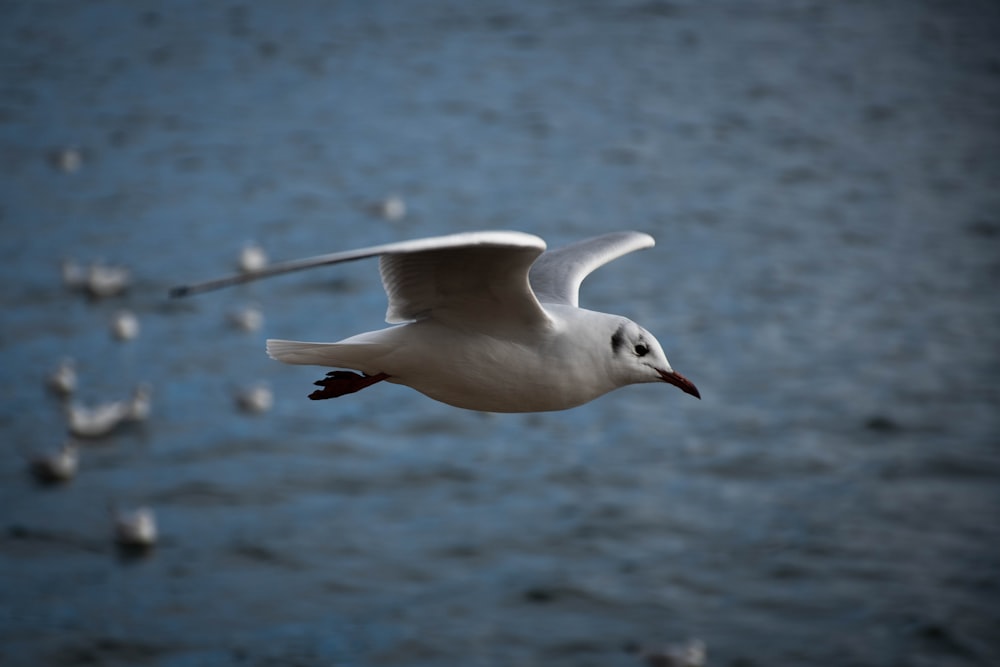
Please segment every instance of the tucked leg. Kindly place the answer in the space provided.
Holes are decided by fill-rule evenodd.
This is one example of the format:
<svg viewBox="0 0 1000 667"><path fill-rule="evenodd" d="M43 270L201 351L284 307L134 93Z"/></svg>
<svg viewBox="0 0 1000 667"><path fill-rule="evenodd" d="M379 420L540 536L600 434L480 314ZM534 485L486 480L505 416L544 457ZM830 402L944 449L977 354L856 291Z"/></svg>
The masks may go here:
<svg viewBox="0 0 1000 667"><path fill-rule="evenodd" d="M323 389L313 391L308 397L313 400L318 400L334 398L358 391L388 378L389 374L381 373L370 375L360 374L348 371L330 371L325 378L314 383Z"/></svg>

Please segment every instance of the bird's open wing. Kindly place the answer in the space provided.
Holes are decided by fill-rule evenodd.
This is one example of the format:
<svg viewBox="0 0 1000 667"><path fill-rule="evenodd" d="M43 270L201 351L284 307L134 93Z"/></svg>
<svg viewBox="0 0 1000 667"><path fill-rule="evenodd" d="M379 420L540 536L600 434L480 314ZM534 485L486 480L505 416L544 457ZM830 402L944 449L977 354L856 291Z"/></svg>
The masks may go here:
<svg viewBox="0 0 1000 667"><path fill-rule="evenodd" d="M386 320L393 323L431 317L450 324L467 328L488 327L504 322L512 325L544 326L550 320L530 289L528 270L545 248L545 242L537 236L513 231L484 231L463 233L398 242L273 264L259 271L171 289L171 296L183 296L304 269L379 256L382 279L389 301Z"/></svg>
<svg viewBox="0 0 1000 667"><path fill-rule="evenodd" d="M430 318L463 328L496 328L502 324L516 327L545 325L550 320L531 290L527 274L532 264L545 248L545 241L535 236L517 232L472 232L410 242L393 251L380 253L380 268L383 284L389 300L386 320L391 323Z"/></svg>
<svg viewBox="0 0 1000 667"><path fill-rule="evenodd" d="M655 242L651 236L642 232L626 231L607 234L587 239L562 247L544 252L535 262L530 271L530 282L536 296L543 303L555 303L578 306L578 290L584 278L597 268L623 255L643 248L652 247Z"/></svg>

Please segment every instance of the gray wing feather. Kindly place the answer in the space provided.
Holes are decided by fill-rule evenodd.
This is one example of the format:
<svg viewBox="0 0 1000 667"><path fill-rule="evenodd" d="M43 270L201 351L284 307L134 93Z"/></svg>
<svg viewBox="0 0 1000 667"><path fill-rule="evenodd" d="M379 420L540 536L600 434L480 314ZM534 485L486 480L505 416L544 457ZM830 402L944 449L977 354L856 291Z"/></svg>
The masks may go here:
<svg viewBox="0 0 1000 667"><path fill-rule="evenodd" d="M387 322L394 323L430 318L464 328L490 328L526 325L530 327L547 324L549 319L531 290L528 275L531 265L544 250L544 241L526 234L461 246L412 252L383 253L379 258L381 276L389 302L386 318Z"/></svg>
<svg viewBox="0 0 1000 667"><path fill-rule="evenodd" d="M648 234L632 231L611 233L587 239L562 247L546 251L536 260L530 271L530 282L537 298L543 303L554 303L578 306L579 288L584 278L597 268L625 254L655 245L654 239Z"/></svg>
<svg viewBox="0 0 1000 667"><path fill-rule="evenodd" d="M390 301L390 311L394 318L406 318L441 303L441 298L432 299L430 285L421 285L420 275L415 269L418 264L436 272L436 283L442 291L456 291L456 284L487 284L495 286L505 282L506 297L520 300L523 306L540 308L530 290L526 274L531 263L545 248L545 242L537 236L513 231L469 232L390 243L353 250L343 251L272 264L260 270L172 288L169 295L181 297L298 271L379 256L393 258L384 263L390 275L388 281L382 276ZM491 259L481 267L469 261L478 249L489 249L483 253ZM469 271L472 277L455 274L459 271ZM508 257L512 262L509 266L504 263Z"/></svg>

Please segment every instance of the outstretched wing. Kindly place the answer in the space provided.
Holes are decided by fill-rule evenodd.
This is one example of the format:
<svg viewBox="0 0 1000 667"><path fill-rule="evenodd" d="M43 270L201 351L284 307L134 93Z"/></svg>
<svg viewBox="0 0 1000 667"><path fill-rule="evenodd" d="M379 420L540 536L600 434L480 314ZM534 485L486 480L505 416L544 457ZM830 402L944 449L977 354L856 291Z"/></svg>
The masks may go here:
<svg viewBox="0 0 1000 667"><path fill-rule="evenodd" d="M545 248L545 242L537 236L513 231L485 231L462 233L386 244L269 265L259 271L172 289L171 296L183 296L290 272L378 256L383 283L389 300L387 319L390 323L432 318L460 327L477 328L507 324L511 326L543 326L550 321L531 289L527 275L532 264Z"/></svg>
<svg viewBox="0 0 1000 667"><path fill-rule="evenodd" d="M597 268L625 254L655 245L655 240L649 235L641 232L627 231L611 233L587 239L562 247L544 252L535 262L530 271L530 282L536 296L541 303L554 303L578 306L579 288L584 278Z"/></svg>
<svg viewBox="0 0 1000 667"><path fill-rule="evenodd" d="M389 303L386 320L391 323L431 318L459 328L471 329L546 325L550 320L531 290L527 274L532 264L545 248L545 242L538 237L517 232L473 232L438 238L447 244L411 250L405 248L380 255L380 272Z"/></svg>

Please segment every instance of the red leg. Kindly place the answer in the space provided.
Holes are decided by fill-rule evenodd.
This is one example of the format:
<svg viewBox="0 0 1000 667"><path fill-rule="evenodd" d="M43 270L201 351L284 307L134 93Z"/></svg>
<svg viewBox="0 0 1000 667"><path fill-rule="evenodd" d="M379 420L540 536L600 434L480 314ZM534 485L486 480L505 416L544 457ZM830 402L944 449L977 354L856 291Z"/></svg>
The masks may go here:
<svg viewBox="0 0 1000 667"><path fill-rule="evenodd" d="M308 397L313 400L318 400L334 398L358 391L388 378L388 374L380 373L371 376L347 371L330 371L325 378L314 383L323 389L313 391Z"/></svg>

